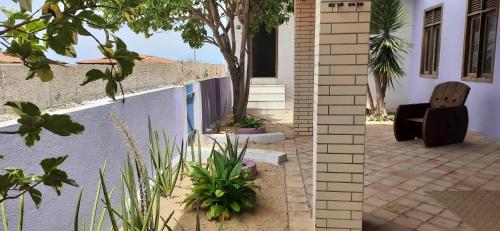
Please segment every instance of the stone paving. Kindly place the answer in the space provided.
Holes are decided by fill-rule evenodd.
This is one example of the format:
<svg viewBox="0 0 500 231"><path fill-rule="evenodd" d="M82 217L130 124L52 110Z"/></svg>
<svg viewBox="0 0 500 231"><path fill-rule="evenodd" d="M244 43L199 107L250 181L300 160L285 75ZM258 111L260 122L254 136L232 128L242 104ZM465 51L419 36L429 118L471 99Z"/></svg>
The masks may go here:
<svg viewBox="0 0 500 231"><path fill-rule="evenodd" d="M491 191L500 190L500 141L470 131L464 143L433 148L425 148L421 140L402 142L396 142L393 136L392 125L384 124L368 124L367 128L364 200L363 231L405 231L409 230L428 231L454 230L461 231L470 231L474 230L466 224L449 210L444 208L428 196L426 192L435 191L477 191L484 190ZM311 202L312 182L312 137L296 137L298 155L308 199Z"/></svg>

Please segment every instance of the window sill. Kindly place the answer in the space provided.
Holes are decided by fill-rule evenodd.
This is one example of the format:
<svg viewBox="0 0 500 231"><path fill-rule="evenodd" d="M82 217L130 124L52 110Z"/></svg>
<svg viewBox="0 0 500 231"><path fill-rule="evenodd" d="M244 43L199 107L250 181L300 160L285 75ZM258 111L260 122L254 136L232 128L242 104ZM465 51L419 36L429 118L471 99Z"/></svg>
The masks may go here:
<svg viewBox="0 0 500 231"><path fill-rule="evenodd" d="M429 75L422 74L421 73L420 78L435 79L438 79L438 75Z"/></svg>
<svg viewBox="0 0 500 231"><path fill-rule="evenodd" d="M490 77L486 78L478 78L470 76L464 76L466 77L462 77L461 80L467 82L471 82L488 83L493 83L493 78Z"/></svg>

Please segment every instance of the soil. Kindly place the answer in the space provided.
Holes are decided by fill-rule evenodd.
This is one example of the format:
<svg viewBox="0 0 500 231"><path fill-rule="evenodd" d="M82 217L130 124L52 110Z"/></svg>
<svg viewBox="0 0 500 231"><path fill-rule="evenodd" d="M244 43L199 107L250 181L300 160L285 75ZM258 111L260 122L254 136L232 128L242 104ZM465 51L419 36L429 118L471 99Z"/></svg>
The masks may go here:
<svg viewBox="0 0 500 231"><path fill-rule="evenodd" d="M265 163L256 163L259 173L256 180L256 184L261 188L257 190L257 199L254 211L237 215L233 215L230 220L225 220L221 230L256 231L274 231L287 230L288 225L286 201L286 190L284 170L282 166L277 166ZM171 199L162 199L162 205L161 216L167 218L173 210L174 212L173 219L168 223L174 230L183 231L188 231L195 230L196 222L196 208L184 208L181 202L190 192L191 183L188 178L184 178L180 183L179 181ZM201 231L218 231L221 223L214 221L208 221L205 215L205 211L200 211Z"/></svg>

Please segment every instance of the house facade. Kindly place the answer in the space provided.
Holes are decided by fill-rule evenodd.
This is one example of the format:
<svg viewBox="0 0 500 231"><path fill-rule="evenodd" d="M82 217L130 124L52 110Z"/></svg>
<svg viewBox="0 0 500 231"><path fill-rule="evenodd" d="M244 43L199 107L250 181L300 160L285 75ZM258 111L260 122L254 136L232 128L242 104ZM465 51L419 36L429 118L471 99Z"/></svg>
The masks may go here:
<svg viewBox="0 0 500 231"><path fill-rule="evenodd" d="M499 37L497 32L498 22L498 0L414 0L412 10L413 20L412 38L413 46L410 52L410 64L407 74L408 83L407 94L409 103L427 102L436 84L448 81L460 81L471 87L470 93L466 103L469 113L469 130L476 131L498 138L500 137L500 104L498 100L500 96L500 59L494 58L500 48Z"/></svg>

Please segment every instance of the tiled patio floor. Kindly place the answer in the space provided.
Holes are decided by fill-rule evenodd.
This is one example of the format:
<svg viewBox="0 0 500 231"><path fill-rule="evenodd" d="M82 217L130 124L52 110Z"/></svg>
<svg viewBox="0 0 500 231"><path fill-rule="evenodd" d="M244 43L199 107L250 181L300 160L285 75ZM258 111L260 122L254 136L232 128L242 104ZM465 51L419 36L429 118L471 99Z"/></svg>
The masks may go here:
<svg viewBox="0 0 500 231"><path fill-rule="evenodd" d="M464 143L434 148L425 148L421 140L402 142L395 142L391 125L368 125L367 128L364 200L364 214L365 230L473 230L459 218L430 198L427 193L433 191L455 191L500 190L500 141L473 132L469 133Z"/></svg>
<svg viewBox="0 0 500 231"><path fill-rule="evenodd" d="M453 191L500 190L500 140L492 139L470 131L464 143L434 148L425 148L421 140L397 143L394 138L391 125L367 125L366 154L364 200L364 231L388 231L411 230L427 231L454 230L462 231L473 230L449 210L444 208L428 196L429 191ZM307 195L310 201L312 189L311 172L312 156L312 137L296 137L297 149L302 169Z"/></svg>

